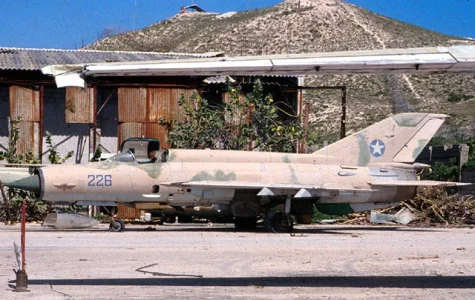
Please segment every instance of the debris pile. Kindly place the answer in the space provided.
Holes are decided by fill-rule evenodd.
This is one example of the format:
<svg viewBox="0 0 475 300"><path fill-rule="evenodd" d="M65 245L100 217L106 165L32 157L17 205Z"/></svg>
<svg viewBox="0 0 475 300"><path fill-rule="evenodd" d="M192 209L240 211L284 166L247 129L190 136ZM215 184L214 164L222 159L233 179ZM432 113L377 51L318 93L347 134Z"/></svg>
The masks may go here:
<svg viewBox="0 0 475 300"><path fill-rule="evenodd" d="M458 194L450 195L446 189L442 188L420 188L416 197L401 204L405 206L418 217L418 220L422 223L444 223L447 225L475 224L475 197L472 195L465 196Z"/></svg>
<svg viewBox="0 0 475 300"><path fill-rule="evenodd" d="M427 187L419 187L417 196L413 199L401 203L393 207L374 211L371 215L364 212L349 214L347 220L335 220L335 223L341 224L364 225L371 223L379 223L390 224L392 223L407 224L407 213L411 212L411 224L416 223L420 225L425 224L465 225L468 224L475 224L475 195L470 195L450 194L450 191L443 188ZM404 220L400 220L402 215Z"/></svg>

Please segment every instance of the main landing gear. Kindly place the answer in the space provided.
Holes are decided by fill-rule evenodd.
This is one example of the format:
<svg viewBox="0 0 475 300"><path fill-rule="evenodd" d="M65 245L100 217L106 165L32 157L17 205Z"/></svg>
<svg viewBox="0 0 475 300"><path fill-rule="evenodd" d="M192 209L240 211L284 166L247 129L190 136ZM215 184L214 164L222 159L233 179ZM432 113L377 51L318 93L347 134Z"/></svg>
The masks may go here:
<svg viewBox="0 0 475 300"><path fill-rule="evenodd" d="M267 212L265 218L265 223L264 221L265 226L269 232L278 233L289 233L293 231L294 224L291 214L290 216L291 196L289 195L286 200L284 208L284 211L276 212Z"/></svg>
<svg viewBox="0 0 475 300"><path fill-rule="evenodd" d="M125 224L123 220L115 218L112 218L109 227L109 231L114 232L122 232L125 228Z"/></svg>
<svg viewBox="0 0 475 300"><path fill-rule="evenodd" d="M289 233L293 231L293 228L294 224L291 215L284 212L276 212L271 215L270 217L266 216L265 225L265 226L269 232L278 233Z"/></svg>

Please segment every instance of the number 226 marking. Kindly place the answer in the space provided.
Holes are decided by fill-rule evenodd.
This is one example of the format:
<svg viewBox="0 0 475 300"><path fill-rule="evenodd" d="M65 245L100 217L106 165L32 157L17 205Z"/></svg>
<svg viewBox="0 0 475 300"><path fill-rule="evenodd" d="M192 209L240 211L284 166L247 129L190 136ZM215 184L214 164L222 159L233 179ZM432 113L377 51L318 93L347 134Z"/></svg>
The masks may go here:
<svg viewBox="0 0 475 300"><path fill-rule="evenodd" d="M89 183L88 181L88 186L112 186L112 175L88 175Z"/></svg>

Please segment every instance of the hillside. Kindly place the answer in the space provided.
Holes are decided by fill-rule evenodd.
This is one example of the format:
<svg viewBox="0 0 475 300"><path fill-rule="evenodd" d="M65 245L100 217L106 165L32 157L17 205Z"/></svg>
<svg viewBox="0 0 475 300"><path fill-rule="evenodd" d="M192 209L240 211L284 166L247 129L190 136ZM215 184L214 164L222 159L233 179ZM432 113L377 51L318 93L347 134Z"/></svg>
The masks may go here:
<svg viewBox="0 0 475 300"><path fill-rule="evenodd" d="M456 44L475 44L474 41L441 34L379 15L340 0L288 0L272 7L244 12L220 14L208 13L190 13L180 14L140 30L110 36L86 47L86 49L173 52L201 52L224 51L228 56L338 51L367 49L445 46ZM353 131L375 121L379 120L394 112L407 111L427 111L450 114L452 117L441 133L452 135L475 135L475 81L473 75L399 76L357 76L319 76L306 78L306 85L346 85L348 89L348 128ZM337 92L306 92L306 101L312 102L311 123L327 139L333 139L337 131L339 111L339 96Z"/></svg>

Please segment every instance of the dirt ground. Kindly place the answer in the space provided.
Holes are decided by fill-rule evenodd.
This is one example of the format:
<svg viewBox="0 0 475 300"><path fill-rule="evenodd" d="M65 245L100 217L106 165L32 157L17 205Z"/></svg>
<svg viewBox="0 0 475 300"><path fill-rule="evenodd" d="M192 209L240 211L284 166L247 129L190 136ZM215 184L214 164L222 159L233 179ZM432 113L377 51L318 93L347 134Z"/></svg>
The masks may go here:
<svg viewBox="0 0 475 300"><path fill-rule="evenodd" d="M261 230L254 232L236 232L232 225L197 225L130 226L122 233L109 233L105 224L95 229L63 231L43 228L39 225L31 224L27 226L27 269L30 293L15 293L12 288L15 284L15 275L12 269L18 269L12 243L20 244L20 227L0 225L0 299L155 299L159 298L220 299L260 298L271 299L475 299L475 228L422 228L378 226L343 226L337 225L297 226L294 234L271 234Z"/></svg>

